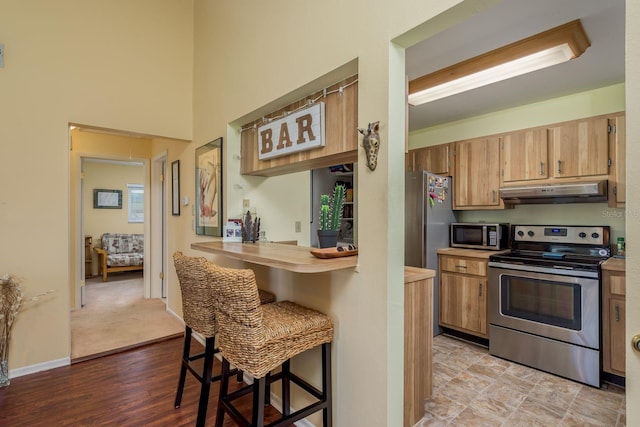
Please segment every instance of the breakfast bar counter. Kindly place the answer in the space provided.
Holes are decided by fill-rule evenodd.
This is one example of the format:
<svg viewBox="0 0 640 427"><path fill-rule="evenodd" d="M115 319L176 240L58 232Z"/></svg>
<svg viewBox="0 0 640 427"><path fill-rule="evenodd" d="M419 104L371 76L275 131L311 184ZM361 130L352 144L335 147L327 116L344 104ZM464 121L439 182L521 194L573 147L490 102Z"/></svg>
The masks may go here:
<svg viewBox="0 0 640 427"><path fill-rule="evenodd" d="M198 243L192 243L190 248L217 255L222 255L247 262L290 271L298 273L319 273L357 267L358 256L349 256L327 259L316 258L310 252L311 248L300 246L284 244L263 242L248 243L213 241Z"/></svg>

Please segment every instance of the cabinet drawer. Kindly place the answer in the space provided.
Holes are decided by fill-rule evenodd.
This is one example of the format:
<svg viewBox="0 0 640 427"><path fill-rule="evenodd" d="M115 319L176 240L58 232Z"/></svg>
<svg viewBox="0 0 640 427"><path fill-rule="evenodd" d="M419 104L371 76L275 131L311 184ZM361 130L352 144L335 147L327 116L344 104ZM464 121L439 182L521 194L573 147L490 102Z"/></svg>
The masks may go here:
<svg viewBox="0 0 640 427"><path fill-rule="evenodd" d="M485 276L487 275L487 261L448 256L440 256L440 265L441 271L446 271L472 275Z"/></svg>

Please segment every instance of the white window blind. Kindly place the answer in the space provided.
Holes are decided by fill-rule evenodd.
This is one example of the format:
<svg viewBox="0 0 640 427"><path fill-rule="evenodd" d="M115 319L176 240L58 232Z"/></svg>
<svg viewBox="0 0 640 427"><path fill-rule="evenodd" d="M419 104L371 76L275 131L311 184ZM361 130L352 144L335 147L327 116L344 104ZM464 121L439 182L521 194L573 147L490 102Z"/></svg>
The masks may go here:
<svg viewBox="0 0 640 427"><path fill-rule="evenodd" d="M128 192L128 221L131 223L139 223L144 222L144 186L139 184L127 184Z"/></svg>

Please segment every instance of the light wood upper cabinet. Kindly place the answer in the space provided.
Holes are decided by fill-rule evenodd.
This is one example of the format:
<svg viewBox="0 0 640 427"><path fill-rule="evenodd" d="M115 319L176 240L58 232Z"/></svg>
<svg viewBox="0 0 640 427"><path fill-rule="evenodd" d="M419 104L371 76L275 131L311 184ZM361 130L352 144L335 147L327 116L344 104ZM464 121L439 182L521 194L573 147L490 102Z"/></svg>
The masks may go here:
<svg viewBox="0 0 640 427"><path fill-rule="evenodd" d="M446 175L450 175L450 144L442 144L439 145L421 148L412 150L414 155L413 162L414 170L425 170L435 174Z"/></svg>
<svg viewBox="0 0 640 427"><path fill-rule="evenodd" d="M499 195L500 175L500 139L496 136L455 142L455 171L453 208L458 209L494 209L505 208Z"/></svg>
<svg viewBox="0 0 640 427"><path fill-rule="evenodd" d="M411 150L405 154L405 170L406 172L410 172L414 170L413 165L413 161L414 155L413 150Z"/></svg>
<svg viewBox="0 0 640 427"><path fill-rule="evenodd" d="M609 126L610 131L609 138L610 159L612 159L612 166L610 171L609 184L609 207L625 207L626 198L626 117L622 115L609 119Z"/></svg>
<svg viewBox="0 0 640 427"><path fill-rule="evenodd" d="M503 171L503 182L544 179L548 178L549 165L548 161L547 138L547 132L545 128L533 129L515 132L504 135L501 145L501 155Z"/></svg>
<svg viewBox="0 0 640 427"><path fill-rule="evenodd" d="M551 177L557 178L590 176L597 175L608 175L609 152L608 147L608 119L602 116L569 122L549 128L549 145L551 152Z"/></svg>

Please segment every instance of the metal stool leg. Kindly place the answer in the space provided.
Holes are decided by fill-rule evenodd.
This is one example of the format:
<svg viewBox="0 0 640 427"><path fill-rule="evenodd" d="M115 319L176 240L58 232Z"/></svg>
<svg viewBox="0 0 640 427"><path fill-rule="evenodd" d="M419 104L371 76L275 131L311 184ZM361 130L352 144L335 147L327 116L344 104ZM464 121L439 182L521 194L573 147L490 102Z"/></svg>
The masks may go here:
<svg viewBox="0 0 640 427"><path fill-rule="evenodd" d="M290 382L289 378L290 370L290 360L286 360L282 365L282 393L282 415L286 416L290 415L290 411L291 407L290 402Z"/></svg>
<svg viewBox="0 0 640 427"><path fill-rule="evenodd" d="M203 370L201 381L201 387L196 424L197 427L204 427L206 422L206 417L212 373L215 348L215 337L206 338L205 343L205 352Z"/></svg>
<svg viewBox="0 0 640 427"><path fill-rule="evenodd" d="M225 413L223 400L228 394L229 377L230 365L229 361L223 357L222 360L222 367L220 388L217 406L217 411L215 423L215 427L222 427Z"/></svg>
<svg viewBox="0 0 640 427"><path fill-rule="evenodd" d="M323 411L323 427L332 427L332 392L331 369L331 343L326 343L322 345L322 382L323 400L325 401L326 405Z"/></svg>
<svg viewBox="0 0 640 427"><path fill-rule="evenodd" d="M265 398L265 394L266 376L261 378L254 378L253 389L253 399L252 422L252 427L264 427L264 414Z"/></svg>
<svg viewBox="0 0 640 427"><path fill-rule="evenodd" d="M183 351L178 386L174 403L175 408L179 408L180 406L183 392L186 376L187 367L190 350L191 336L192 330L189 326L185 326L184 342L183 347Z"/></svg>

